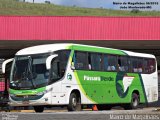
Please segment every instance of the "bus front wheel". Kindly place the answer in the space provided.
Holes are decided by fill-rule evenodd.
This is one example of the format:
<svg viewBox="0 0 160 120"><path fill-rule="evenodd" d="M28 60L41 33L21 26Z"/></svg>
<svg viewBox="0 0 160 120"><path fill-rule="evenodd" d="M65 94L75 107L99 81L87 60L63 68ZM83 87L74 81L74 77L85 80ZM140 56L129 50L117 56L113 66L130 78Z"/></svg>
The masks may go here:
<svg viewBox="0 0 160 120"><path fill-rule="evenodd" d="M44 111L44 107L42 106L34 106L34 108L35 112L36 112L40 113Z"/></svg>
<svg viewBox="0 0 160 120"><path fill-rule="evenodd" d="M69 100L68 108L67 106L68 111L80 111L81 109L81 100L79 95L75 93L71 93Z"/></svg>

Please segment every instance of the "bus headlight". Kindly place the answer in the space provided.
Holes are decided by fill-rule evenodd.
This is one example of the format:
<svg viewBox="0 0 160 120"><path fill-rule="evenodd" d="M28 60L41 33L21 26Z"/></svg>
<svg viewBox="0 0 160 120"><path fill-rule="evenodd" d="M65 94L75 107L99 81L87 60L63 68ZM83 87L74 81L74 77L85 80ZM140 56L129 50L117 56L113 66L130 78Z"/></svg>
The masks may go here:
<svg viewBox="0 0 160 120"><path fill-rule="evenodd" d="M36 95L40 96L44 94L44 92L40 92L36 94Z"/></svg>
<svg viewBox="0 0 160 120"><path fill-rule="evenodd" d="M10 97L15 97L15 94L10 94Z"/></svg>

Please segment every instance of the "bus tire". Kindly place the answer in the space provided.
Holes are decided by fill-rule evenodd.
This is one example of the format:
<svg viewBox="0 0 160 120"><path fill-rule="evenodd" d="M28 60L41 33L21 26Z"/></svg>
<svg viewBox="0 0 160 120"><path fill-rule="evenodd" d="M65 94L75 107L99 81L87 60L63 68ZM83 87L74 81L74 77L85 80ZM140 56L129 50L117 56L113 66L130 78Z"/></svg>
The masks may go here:
<svg viewBox="0 0 160 120"><path fill-rule="evenodd" d="M71 93L69 100L68 108L67 106L68 111L80 111L81 109L81 101L80 96L75 93Z"/></svg>
<svg viewBox="0 0 160 120"><path fill-rule="evenodd" d="M44 111L44 106L34 106L34 108L35 112L40 113Z"/></svg>
<svg viewBox="0 0 160 120"><path fill-rule="evenodd" d="M139 97L136 93L133 93L132 96L131 103L124 106L124 109L128 110L131 109L137 109L139 105L140 102Z"/></svg>

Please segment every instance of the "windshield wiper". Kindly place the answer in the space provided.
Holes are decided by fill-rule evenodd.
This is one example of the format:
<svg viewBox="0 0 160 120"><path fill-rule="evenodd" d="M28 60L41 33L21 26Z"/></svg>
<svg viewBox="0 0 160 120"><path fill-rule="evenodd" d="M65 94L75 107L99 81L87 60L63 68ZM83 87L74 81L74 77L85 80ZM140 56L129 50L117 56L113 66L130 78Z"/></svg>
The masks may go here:
<svg viewBox="0 0 160 120"><path fill-rule="evenodd" d="M27 76L28 80L30 80L33 87L34 88L36 88L36 86L33 81L33 77L32 68L32 60L31 56L28 56L29 61L28 66L28 75Z"/></svg>
<svg viewBox="0 0 160 120"><path fill-rule="evenodd" d="M11 86L18 90L19 89L21 89L17 86L19 86L20 80L19 78L18 80L14 80L10 81ZM17 73L17 65L15 60L14 62L15 66L14 64L14 70L13 75L11 72L12 79L17 79L15 77Z"/></svg>

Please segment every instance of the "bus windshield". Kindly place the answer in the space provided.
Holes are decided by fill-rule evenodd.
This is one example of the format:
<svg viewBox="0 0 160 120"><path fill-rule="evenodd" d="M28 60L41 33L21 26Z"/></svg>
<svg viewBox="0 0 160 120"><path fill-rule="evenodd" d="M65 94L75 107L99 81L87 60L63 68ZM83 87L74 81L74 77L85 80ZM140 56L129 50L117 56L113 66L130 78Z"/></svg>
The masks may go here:
<svg viewBox="0 0 160 120"><path fill-rule="evenodd" d="M50 55L37 55L35 56L16 56L14 61L13 64L11 72L10 81L10 88L17 89L26 89L37 88L45 86L48 84L49 76L49 72L46 68L46 58Z"/></svg>
<svg viewBox="0 0 160 120"><path fill-rule="evenodd" d="M46 67L46 59L51 55L49 54L38 55L22 56L16 56L13 62L10 78L10 88L13 89L22 89L20 90L27 89L34 89L46 86L55 82L61 79L64 75L68 61L69 55L70 55L70 51L66 50L59 50L61 51L56 51L53 53L59 55L51 61L51 66L50 70L47 70Z"/></svg>

